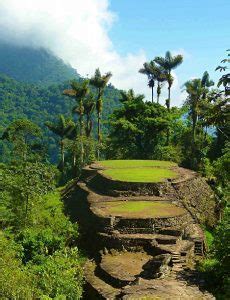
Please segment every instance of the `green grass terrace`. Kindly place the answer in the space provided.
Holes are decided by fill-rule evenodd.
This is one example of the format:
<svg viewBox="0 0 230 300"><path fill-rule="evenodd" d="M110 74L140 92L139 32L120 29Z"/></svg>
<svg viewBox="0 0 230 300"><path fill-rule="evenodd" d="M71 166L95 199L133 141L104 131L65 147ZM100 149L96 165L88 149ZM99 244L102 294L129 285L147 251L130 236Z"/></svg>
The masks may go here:
<svg viewBox="0 0 230 300"><path fill-rule="evenodd" d="M104 161L100 161L96 163L107 169L116 168L133 168L150 167L154 167L169 168L177 166L177 164L173 162L166 161L152 160L108 160Z"/></svg>
<svg viewBox="0 0 230 300"><path fill-rule="evenodd" d="M177 172L174 170L177 165L175 163L166 161L146 160L110 160L106 161L101 161L96 164L100 165L105 168L102 172L104 175L114 180L122 181L127 182L137 182L135 183L143 182L147 183L162 182L168 179L172 179L178 176Z"/></svg>
<svg viewBox="0 0 230 300"><path fill-rule="evenodd" d="M159 218L166 217L177 216L181 215L185 213L184 209L177 206L168 202L160 201L113 201L111 202L105 202L98 208L100 213L104 215L114 216L118 216L130 218Z"/></svg>

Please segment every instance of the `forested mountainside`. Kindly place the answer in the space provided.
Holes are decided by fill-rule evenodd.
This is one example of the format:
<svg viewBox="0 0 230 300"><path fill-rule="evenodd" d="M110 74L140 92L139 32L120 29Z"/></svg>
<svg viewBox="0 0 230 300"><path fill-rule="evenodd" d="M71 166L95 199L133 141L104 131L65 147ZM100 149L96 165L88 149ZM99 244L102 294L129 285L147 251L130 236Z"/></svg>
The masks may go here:
<svg viewBox="0 0 230 300"><path fill-rule="evenodd" d="M19 81L34 83L39 83L46 86L55 83L60 83L66 80L74 78L79 77L76 70L69 65L65 64L64 61L58 58L50 52L44 49L33 49L33 48L8 45L0 41L0 72L4 73L9 76Z"/></svg>
<svg viewBox="0 0 230 300"><path fill-rule="evenodd" d="M53 84L49 86L42 86L38 84L24 83L15 80L9 77L4 74L0 73L0 137L5 129L13 120L26 118L32 121L43 129L43 139L45 144L49 145L48 151L54 162L57 158L58 149L55 135L45 126L45 122L56 122L58 115L62 115L71 117L71 112L74 105L75 101L65 97L62 92L69 87L69 81L59 84ZM118 98L121 92L110 85L106 88L104 96L102 119L103 117L103 130L107 131L108 122L108 117L119 104ZM2 143L0 140L0 152L2 155ZM1 154L1 160L5 159Z"/></svg>
<svg viewBox="0 0 230 300"><path fill-rule="evenodd" d="M81 203L86 203L83 194L89 193L90 201L99 203L99 213L104 213L105 229L98 231L108 250L110 246L116 248L114 241L119 243L118 248L127 250L118 262L119 270L128 255L138 265L138 257L125 248L124 239L131 247L129 233L135 245L154 252L149 261L152 270L152 262L160 262L154 251L169 249L167 256L169 276L184 269L194 272L188 252L189 265L183 265L186 251L194 248L194 254L204 257L196 266L195 281L200 277L207 288L221 299L229 299L229 250L229 209L229 105L229 78L226 72L229 59L223 59L217 70L224 71L218 82L219 89L213 88L214 83L206 70L201 77L184 82L187 97L182 108L171 106L171 89L174 77L169 73L183 62L183 56L179 54L174 56L168 50L164 57L156 57L149 62L145 62L139 72L147 76L149 86L152 90L152 101L139 94L135 94L133 89L126 91L119 91L110 84L111 72L101 73L99 68L95 70L94 75L86 79L77 75L66 78L54 76L55 80L47 81L51 73L44 67L42 81L31 75L32 81L0 73L0 245L0 299L55 299L60 298L81 299L83 288L83 270L87 282L101 292L102 288L95 285L95 271L99 265L91 264L86 268L82 268L89 250L84 246L98 224L92 223L88 212L81 214L85 222L77 224L72 212L81 212ZM18 56L11 68L12 74L30 73L32 64L38 73L40 66L36 59L29 65ZM156 214L144 225L142 216L150 211L157 204ZM194 223L199 226L194 245L190 243L189 231L194 234ZM163 232L159 232L160 228L152 219L166 218L166 223L161 223ZM163 96L162 89L169 90L164 106L158 102ZM132 279L142 280L147 275L139 270ZM96 161L113 166L103 171ZM187 220L193 225L187 232L183 226ZM187 211L181 209L181 204L175 204L178 199L183 202L183 206ZM197 287L191 293L201 297ZM137 213L133 218L134 222L130 223L131 212ZM128 282L124 277L122 284L118 283L119 288ZM119 215L121 226L113 218ZM141 196L149 201L135 201ZM116 294L122 295L123 291L115 289ZM215 134L210 134L210 128L215 128ZM98 254L94 246L92 257ZM214 299L206 293L204 299ZM128 212L128 223L123 217ZM125 163L131 166L130 170L124 167ZM124 265L125 274L130 267ZM166 285L170 277L164 277ZM192 168L193 172L180 167ZM216 196L211 189L207 183L211 184ZM81 190L81 179L85 188ZM89 183L92 192L85 183ZM200 178L199 173L207 178ZM108 257L111 268L110 253ZM129 199L134 196L135 202ZM178 221L177 214L182 217ZM108 214L112 219L106 219ZM96 299L92 296L86 299ZM107 243L111 239L113 244ZM90 229L88 234L87 223Z"/></svg>

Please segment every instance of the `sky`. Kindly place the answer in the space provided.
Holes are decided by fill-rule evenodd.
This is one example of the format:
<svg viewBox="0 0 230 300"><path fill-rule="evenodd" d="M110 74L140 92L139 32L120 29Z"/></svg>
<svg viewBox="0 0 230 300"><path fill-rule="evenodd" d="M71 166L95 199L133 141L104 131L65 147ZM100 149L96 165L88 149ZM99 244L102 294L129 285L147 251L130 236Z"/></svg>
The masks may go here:
<svg viewBox="0 0 230 300"><path fill-rule="evenodd" d="M133 88L136 93L144 93L149 101L151 92L147 85L147 78L143 75L138 73L144 62L149 61L156 56L163 56L168 49L174 54L181 54L185 57L183 64L176 69L173 74L175 78L172 93L172 105L181 105L186 98L186 94L181 92L183 83L188 80L197 77L201 77L204 71L208 71L213 79L217 81L219 74L214 71L216 67L225 56L225 50L229 49L230 25L229 13L230 9L230 0L141 0L55 0L51 1L45 0L0 0L0 38L6 42L24 46L31 46L36 48L43 47L48 49L61 58L72 65L83 76L91 76L98 66L103 73L111 70L113 76L111 81L117 88L126 89ZM165 104L166 87L160 103Z"/></svg>

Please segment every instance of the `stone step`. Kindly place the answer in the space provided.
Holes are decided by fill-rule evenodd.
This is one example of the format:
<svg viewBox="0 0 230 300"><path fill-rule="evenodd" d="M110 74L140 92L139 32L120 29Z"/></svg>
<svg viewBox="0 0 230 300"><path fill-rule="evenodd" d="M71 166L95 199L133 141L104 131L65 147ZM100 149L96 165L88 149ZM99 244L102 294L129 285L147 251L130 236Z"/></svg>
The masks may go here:
<svg viewBox="0 0 230 300"><path fill-rule="evenodd" d="M124 234L154 234L155 230L154 232L153 228L121 228L117 231L119 231L119 233Z"/></svg>
<svg viewBox="0 0 230 300"><path fill-rule="evenodd" d="M124 252L112 251L113 252L102 256L101 261L98 265L96 269L95 274L109 284L116 288L120 288L133 283L143 270L143 266L145 266L153 257L144 252L127 252L129 251Z"/></svg>
<svg viewBox="0 0 230 300"><path fill-rule="evenodd" d="M178 253L190 251L194 244L193 243L193 242L185 240L178 240L176 244L167 244L169 245L160 244L156 245L155 243L151 243L152 250L152 252L150 247L150 252L154 254L155 253L167 253L174 254L178 255Z"/></svg>
<svg viewBox="0 0 230 300"><path fill-rule="evenodd" d="M120 289L115 288L105 282L95 274L96 265L93 261L89 261L85 264L84 269L84 276L86 283L86 287L85 289L88 293L83 297L88 300L101 299L116 299L120 293Z"/></svg>
<svg viewBox="0 0 230 300"><path fill-rule="evenodd" d="M129 246L134 247L139 246L143 246L141 247L148 245L152 242L157 244L170 245L175 245L178 239L178 237L165 235L155 234L122 234L118 232L112 234L102 233L98 233L99 238L100 238L107 248L115 248L115 249L124 247Z"/></svg>
<svg viewBox="0 0 230 300"><path fill-rule="evenodd" d="M159 234L163 234L175 236L181 236L183 232L184 231L180 228L172 227L167 227L159 230Z"/></svg>

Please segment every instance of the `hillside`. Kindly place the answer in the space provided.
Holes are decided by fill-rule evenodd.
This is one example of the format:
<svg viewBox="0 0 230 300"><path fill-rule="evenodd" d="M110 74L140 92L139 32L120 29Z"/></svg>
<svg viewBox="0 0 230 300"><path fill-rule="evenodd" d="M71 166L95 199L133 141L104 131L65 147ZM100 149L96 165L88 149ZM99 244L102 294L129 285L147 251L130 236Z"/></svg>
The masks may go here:
<svg viewBox="0 0 230 300"><path fill-rule="evenodd" d="M4 73L9 76L19 81L33 83L39 83L44 85L48 85L54 83L60 83L67 80L74 78L79 77L76 71L71 66L66 64L60 59L55 56L50 52L44 49L36 49L25 47L19 47L5 44L0 41L0 72Z"/></svg>
<svg viewBox="0 0 230 300"><path fill-rule="evenodd" d="M43 136L44 142L49 145L49 152L54 163L57 159L58 150L55 136L44 126L44 123L48 121L55 122L60 114L67 116L71 116L72 107L74 106L74 100L67 99L62 94L64 89L68 88L68 81L60 84L53 84L49 86L42 86L37 84L23 83L15 80L5 75L0 73L0 137L2 134L4 129L11 122L17 119L28 118L43 128L44 135ZM107 123L109 116L118 105L119 101L118 100L120 92L112 86L108 86L105 91L103 106L103 112L102 116L103 120L103 130L106 131L108 126ZM0 146L1 160L4 160L2 149L2 143L0 140Z"/></svg>

